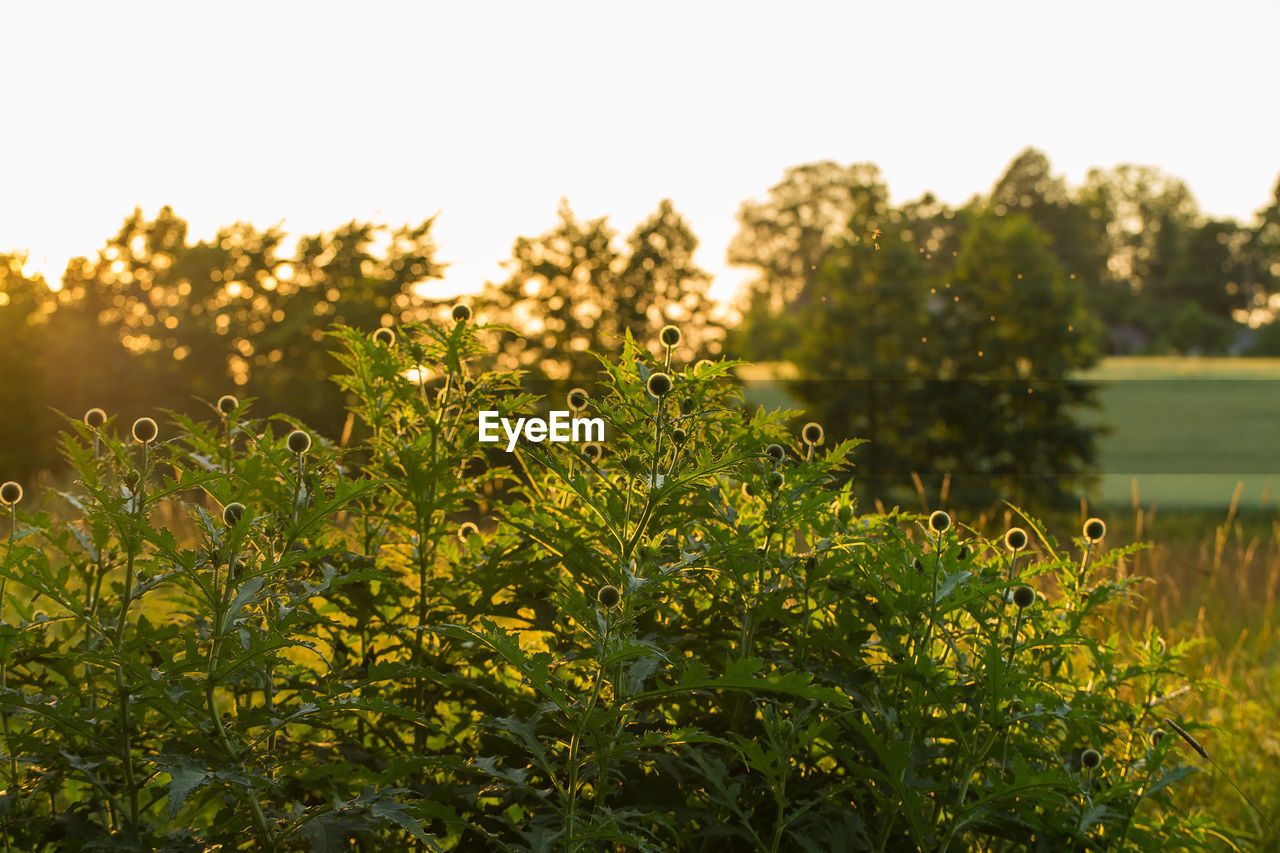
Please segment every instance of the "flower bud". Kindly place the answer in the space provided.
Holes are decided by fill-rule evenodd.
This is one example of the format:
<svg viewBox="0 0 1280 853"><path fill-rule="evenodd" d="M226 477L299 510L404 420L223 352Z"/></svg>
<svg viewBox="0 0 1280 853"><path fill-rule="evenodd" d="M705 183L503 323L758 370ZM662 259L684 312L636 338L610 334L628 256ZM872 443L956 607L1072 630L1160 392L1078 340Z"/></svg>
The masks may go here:
<svg viewBox="0 0 1280 853"><path fill-rule="evenodd" d="M809 422L802 427L801 436L803 441L809 445L821 445L824 441L824 431L821 425L815 422Z"/></svg>
<svg viewBox="0 0 1280 853"><path fill-rule="evenodd" d="M610 585L606 585L601 587L598 592L597 599L600 604L607 609L612 609L620 604L621 594L617 587Z"/></svg>
<svg viewBox="0 0 1280 853"><path fill-rule="evenodd" d="M766 484L771 491L777 491L784 484L784 475L778 471L771 471L766 478Z"/></svg>
<svg viewBox="0 0 1280 853"><path fill-rule="evenodd" d="M682 445L688 438L686 431L682 428L677 427L672 432L672 440L677 445Z"/></svg>
<svg viewBox="0 0 1280 853"><path fill-rule="evenodd" d="M220 397L217 402L217 409L224 417L230 415L239 405L239 399L233 395L228 394Z"/></svg>
<svg viewBox="0 0 1280 853"><path fill-rule="evenodd" d="M223 512L223 520L229 526L233 527L237 525L243 517L246 511L246 507L243 503L237 502L231 502L226 505Z"/></svg>
<svg viewBox="0 0 1280 853"><path fill-rule="evenodd" d="M471 535L479 535L479 528L474 522L466 521L461 524L457 532L457 536L460 541L465 543Z"/></svg>
<svg viewBox="0 0 1280 853"><path fill-rule="evenodd" d="M1014 527L1009 529L1004 538L1005 547L1010 550L1016 552L1021 550L1027 546L1028 542L1026 531L1019 527Z"/></svg>
<svg viewBox="0 0 1280 853"><path fill-rule="evenodd" d="M0 502L7 506L11 506L20 502L23 496L23 489L21 485L14 481L8 481L0 485Z"/></svg>
<svg viewBox="0 0 1280 853"><path fill-rule="evenodd" d="M574 388L567 394L567 402L571 410L575 412L579 412L585 409L589 398L587 392L581 388Z"/></svg>
<svg viewBox="0 0 1280 853"><path fill-rule="evenodd" d="M132 427L132 435L134 439L140 443L148 444L156 439L158 435L158 427L155 421L148 417L143 417L136 420Z"/></svg>
<svg viewBox="0 0 1280 853"><path fill-rule="evenodd" d="M391 328L383 327L376 330L373 335L373 340L377 343L388 348L394 346L396 339L395 333Z"/></svg>
<svg viewBox="0 0 1280 853"><path fill-rule="evenodd" d="M1098 767L1101 762L1101 754L1095 749L1090 748L1083 751L1081 758L1081 765L1087 769L1093 769Z"/></svg>
<svg viewBox="0 0 1280 853"><path fill-rule="evenodd" d="M1035 592L1030 586L1020 586L1013 592L1013 603L1020 609L1024 609L1032 605L1035 599Z"/></svg>
<svg viewBox="0 0 1280 853"><path fill-rule="evenodd" d="M929 527L934 532L940 534L949 529L951 525L951 517L945 512L941 510L937 510L932 513L929 518Z"/></svg>
<svg viewBox="0 0 1280 853"><path fill-rule="evenodd" d="M306 432L302 430L293 430L288 436L286 441L288 449L296 454L302 454L307 452L311 448L312 440L310 435Z"/></svg>
<svg viewBox="0 0 1280 853"><path fill-rule="evenodd" d="M647 389L649 394L656 398L661 398L671 391L672 387L672 382L671 378L668 374L659 372L651 375L647 381Z"/></svg>
<svg viewBox="0 0 1280 853"><path fill-rule="evenodd" d="M86 425L95 430L101 428L105 423L106 419L106 415L103 409L95 407L86 411L82 419Z"/></svg>
<svg viewBox="0 0 1280 853"><path fill-rule="evenodd" d="M769 458L775 461L780 461L784 455L784 450L781 445L774 443L766 446L765 453Z"/></svg>
<svg viewBox="0 0 1280 853"><path fill-rule="evenodd" d="M663 345L668 348L672 348L676 346L681 342L682 334L678 327L669 324L663 327L660 333L660 338Z"/></svg>
<svg viewBox="0 0 1280 853"><path fill-rule="evenodd" d="M695 404L691 398L685 397L679 402L679 409L682 415L688 415L693 412Z"/></svg>
<svg viewBox="0 0 1280 853"><path fill-rule="evenodd" d="M452 308L452 318L459 323L464 323L470 321L472 317L472 310L467 304L459 303Z"/></svg>
<svg viewBox="0 0 1280 853"><path fill-rule="evenodd" d="M853 514L853 510L852 506L846 504L840 506L837 511L837 517L840 522L847 524L851 519Z"/></svg>
<svg viewBox="0 0 1280 853"><path fill-rule="evenodd" d="M582 447L582 454L588 459L594 462L599 460L602 455L602 446L597 442L589 442Z"/></svg>
<svg viewBox="0 0 1280 853"><path fill-rule="evenodd" d="M1094 517L1087 520L1083 527L1083 535L1085 540L1089 542L1095 542L1100 540L1105 536L1106 530L1106 525L1100 518Z"/></svg>

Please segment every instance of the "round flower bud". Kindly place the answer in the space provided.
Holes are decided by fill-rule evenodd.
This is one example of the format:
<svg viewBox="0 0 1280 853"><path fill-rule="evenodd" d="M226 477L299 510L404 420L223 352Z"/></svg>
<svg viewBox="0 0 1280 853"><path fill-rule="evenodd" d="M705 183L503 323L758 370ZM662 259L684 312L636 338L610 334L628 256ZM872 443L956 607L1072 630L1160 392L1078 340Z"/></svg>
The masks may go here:
<svg viewBox="0 0 1280 853"><path fill-rule="evenodd" d="M617 587L610 585L606 585L601 587L598 592L597 599L600 604L607 609L611 609L619 605L621 598L621 594Z"/></svg>
<svg viewBox="0 0 1280 853"><path fill-rule="evenodd" d="M135 489L140 481L140 476L136 470L131 469L126 472L123 479L125 484L131 491Z"/></svg>
<svg viewBox="0 0 1280 853"><path fill-rule="evenodd" d="M649 394L656 398L661 398L671 391L672 387L672 381L670 376L665 373L658 372L651 375L647 381L647 389Z"/></svg>
<svg viewBox="0 0 1280 853"><path fill-rule="evenodd" d="M95 430L101 428L105 423L106 419L106 415L103 409L95 407L86 411L82 419L86 425Z"/></svg>
<svg viewBox="0 0 1280 853"><path fill-rule="evenodd" d="M768 488L772 491L776 491L783 485L784 477L782 473L778 471L771 471L766 480Z"/></svg>
<svg viewBox="0 0 1280 853"><path fill-rule="evenodd" d="M837 511L837 517L840 522L847 523L851 520L853 514L853 510L852 506L846 504L839 507Z"/></svg>
<svg viewBox="0 0 1280 853"><path fill-rule="evenodd" d="M594 462L599 460L602 455L602 446L597 442L589 442L582 447L582 452L585 457Z"/></svg>
<svg viewBox="0 0 1280 853"><path fill-rule="evenodd" d="M567 402L571 410L577 412L585 409L589 398L587 392L581 388L574 388L567 394Z"/></svg>
<svg viewBox="0 0 1280 853"><path fill-rule="evenodd" d="M312 440L309 434L302 430L293 430L288 436L286 441L288 449L296 454L302 454L307 452L311 448Z"/></svg>
<svg viewBox="0 0 1280 853"><path fill-rule="evenodd" d="M1105 522L1099 518L1094 517L1087 520L1083 527L1083 535L1086 541L1093 542L1099 541L1105 536L1106 530Z"/></svg>
<svg viewBox="0 0 1280 853"><path fill-rule="evenodd" d="M780 461L784 455L784 450L780 444L768 444L765 449L765 454L771 459L775 461Z"/></svg>
<svg viewBox="0 0 1280 853"><path fill-rule="evenodd" d="M472 313L471 309L468 305L460 303L454 306L452 310L452 317L456 322L463 323L470 321L472 317Z"/></svg>
<svg viewBox="0 0 1280 853"><path fill-rule="evenodd" d="M1014 527L1009 529L1004 538L1005 547L1010 550L1016 552L1026 547L1028 543L1028 538L1025 530L1019 527Z"/></svg>
<svg viewBox="0 0 1280 853"><path fill-rule="evenodd" d="M239 399L233 395L228 394L220 397L217 402L217 409L224 417L230 415L239 405Z"/></svg>
<svg viewBox="0 0 1280 853"><path fill-rule="evenodd" d="M691 398L686 397L680 400L679 409L682 415L688 415L693 412L695 403Z"/></svg>
<svg viewBox="0 0 1280 853"><path fill-rule="evenodd" d="M246 507L243 503L237 502L233 502L226 505L223 512L223 518L225 523L229 526L235 527L243 517L246 511Z"/></svg>
<svg viewBox="0 0 1280 853"><path fill-rule="evenodd" d="M676 346L681 342L682 334L678 327L669 324L663 327L660 333L660 337L662 344L666 347L671 348Z"/></svg>
<svg viewBox="0 0 1280 853"><path fill-rule="evenodd" d="M386 347L390 347L394 346L396 339L395 333L391 328L383 327L376 330L373 335L373 340L377 343Z"/></svg>
<svg viewBox="0 0 1280 853"><path fill-rule="evenodd" d="M132 427L132 435L135 440L141 443L147 444L155 440L158 435L158 427L155 421L148 417L143 417L136 420Z"/></svg>
<svg viewBox="0 0 1280 853"><path fill-rule="evenodd" d="M809 445L819 445L823 443L824 439L824 431L822 426L815 422L809 422L802 427L801 436L804 442Z"/></svg>
<svg viewBox="0 0 1280 853"><path fill-rule="evenodd" d="M1081 756L1081 763L1084 768L1089 769L1093 769L1099 766L1102 758L1099 752L1094 749L1091 748L1084 750Z"/></svg>
<svg viewBox="0 0 1280 853"><path fill-rule="evenodd" d="M932 531L941 534L950 528L951 524L951 519L948 513L941 510L937 510L932 513L929 518L929 526Z"/></svg>
<svg viewBox="0 0 1280 853"><path fill-rule="evenodd" d="M478 526L472 522L468 521L461 524L457 532L457 536L460 541L465 542L470 536L479 534Z"/></svg>
<svg viewBox="0 0 1280 853"><path fill-rule="evenodd" d="M1020 609L1024 609L1030 606L1035 600L1035 592L1030 586L1020 586L1013 591L1013 603Z"/></svg>
<svg viewBox="0 0 1280 853"><path fill-rule="evenodd" d="M23 489L21 485L14 481L9 481L0 486L0 502L7 506L11 506L20 502L23 496Z"/></svg>
<svg viewBox="0 0 1280 853"><path fill-rule="evenodd" d="M682 428L676 427L672 432L672 440L677 445L682 445L687 439L687 432Z"/></svg>
<svg viewBox="0 0 1280 853"><path fill-rule="evenodd" d="M742 494L746 497L755 497L756 493L754 486L749 482L744 481L741 488Z"/></svg>
<svg viewBox="0 0 1280 853"><path fill-rule="evenodd" d="M1166 733L1163 728L1157 728L1150 734L1150 742L1153 747L1157 746L1161 740L1165 737Z"/></svg>

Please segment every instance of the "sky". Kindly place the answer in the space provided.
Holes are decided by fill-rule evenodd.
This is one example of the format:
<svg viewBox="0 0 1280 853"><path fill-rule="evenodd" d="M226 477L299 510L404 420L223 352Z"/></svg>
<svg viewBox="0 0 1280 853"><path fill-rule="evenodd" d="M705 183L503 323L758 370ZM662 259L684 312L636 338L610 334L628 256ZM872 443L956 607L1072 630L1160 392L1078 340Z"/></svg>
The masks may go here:
<svg viewBox="0 0 1280 853"><path fill-rule="evenodd" d="M897 203L931 190L952 205L989 190L1018 151L1034 145L1074 184L1093 166L1149 163L1185 180L1206 213L1247 220L1268 202L1280 171L1275 46L1280 35L1280 3L706 2L295 3L1 3L0 98L0 249L30 252L29 268L56 280L70 256L94 254L136 206L152 217L166 203L203 239L236 220L311 234L357 219L397 225L437 215L438 259L449 264L441 296L498 280L515 238L551 229L562 196L583 219L604 216L624 236L669 197L703 242L696 260L716 276L715 296L730 297L746 273L726 268L725 253L742 200L763 197L789 166L825 159L879 164Z"/></svg>

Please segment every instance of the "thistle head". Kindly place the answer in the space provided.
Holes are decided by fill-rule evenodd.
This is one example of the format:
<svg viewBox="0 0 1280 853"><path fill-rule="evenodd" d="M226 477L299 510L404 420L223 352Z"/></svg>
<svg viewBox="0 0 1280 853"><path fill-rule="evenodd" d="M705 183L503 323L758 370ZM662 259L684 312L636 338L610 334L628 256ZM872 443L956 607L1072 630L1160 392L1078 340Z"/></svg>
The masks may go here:
<svg viewBox="0 0 1280 853"><path fill-rule="evenodd" d="M781 488L784 482L784 475L779 471L771 471L766 478L766 483L770 491L776 491Z"/></svg>
<svg viewBox="0 0 1280 853"><path fill-rule="evenodd" d="M686 430L682 428L678 427L672 430L672 440L677 445L682 445L688 438Z"/></svg>
<svg viewBox="0 0 1280 853"><path fill-rule="evenodd" d="M101 428L105 423L107 416L103 409L95 407L86 411L83 417L83 422L92 429L96 430Z"/></svg>
<svg viewBox="0 0 1280 853"><path fill-rule="evenodd" d="M387 327L381 327L374 332L372 337L375 343L389 348L395 345L396 337L394 331Z"/></svg>
<svg viewBox="0 0 1280 853"><path fill-rule="evenodd" d="M304 454L311 448L312 440L310 434L303 430L300 429L290 432L286 440L286 443L289 450L296 454Z"/></svg>
<svg viewBox="0 0 1280 853"><path fill-rule="evenodd" d="M573 388L567 395L567 403L570 409L575 412L579 412L585 409L589 398L587 392L581 388Z"/></svg>
<svg viewBox="0 0 1280 853"><path fill-rule="evenodd" d="M1098 751L1088 747L1081 755L1081 766L1091 770L1096 768L1100 765L1102 757Z"/></svg>
<svg viewBox="0 0 1280 853"><path fill-rule="evenodd" d="M661 398L671 391L672 387L672 378L666 373L658 372L649 376L646 385L648 393L655 398Z"/></svg>
<svg viewBox="0 0 1280 853"><path fill-rule="evenodd" d="M1085 522L1083 528L1083 536L1086 541L1090 543L1099 541L1106 535L1106 525L1104 521L1096 517L1092 517Z"/></svg>
<svg viewBox="0 0 1280 853"><path fill-rule="evenodd" d="M158 427L156 423L152 418L147 417L143 417L136 420L132 426L132 436L138 443L148 444L155 440L158 435Z"/></svg>
<svg viewBox="0 0 1280 853"><path fill-rule="evenodd" d="M771 443L765 447L765 454L772 460L776 462L781 461L784 455L784 450L782 446L775 443Z"/></svg>
<svg viewBox="0 0 1280 853"><path fill-rule="evenodd" d="M593 462L599 461L602 456L602 447L600 443L596 442L588 442L582 448L582 453L588 459Z"/></svg>
<svg viewBox="0 0 1280 853"><path fill-rule="evenodd" d="M1020 610L1031 606L1035 599L1035 592L1030 586L1020 586L1013 591L1013 602Z"/></svg>
<svg viewBox="0 0 1280 853"><path fill-rule="evenodd" d="M221 415L225 417L230 415L239 405L239 399L233 395L227 394L220 397L217 402L216 406Z"/></svg>
<svg viewBox="0 0 1280 853"><path fill-rule="evenodd" d="M809 422L804 425L801 431L801 437L805 444L812 446L821 445L824 441L825 434L822 426L816 422Z"/></svg>
<svg viewBox="0 0 1280 853"><path fill-rule="evenodd" d="M459 303L452 308L452 318L459 323L464 323L470 321L472 317L472 312L471 307L463 303Z"/></svg>
<svg viewBox="0 0 1280 853"><path fill-rule="evenodd" d="M224 507L223 514L223 520L228 526L233 527L237 525L246 513L246 507L243 503L237 502L231 502Z"/></svg>
<svg viewBox="0 0 1280 853"><path fill-rule="evenodd" d="M460 541L465 543L471 535L479 535L479 528L474 522L466 521L460 525L457 532L457 536Z"/></svg>
<svg viewBox="0 0 1280 853"><path fill-rule="evenodd" d="M1026 547L1028 543L1027 533L1021 527L1013 527L1008 530L1004 538L1004 543L1006 548L1016 553Z"/></svg>
<svg viewBox="0 0 1280 853"><path fill-rule="evenodd" d="M23 489L21 485L14 481L8 481L0 485L0 502L7 506L13 506L20 502L23 496Z"/></svg>
<svg viewBox="0 0 1280 853"><path fill-rule="evenodd" d="M937 510L932 513L929 518L929 526L930 530L939 535L943 533L951 527L951 517L945 511Z"/></svg>
<svg viewBox="0 0 1280 853"><path fill-rule="evenodd" d="M680 413L683 415L690 415L694 410L695 403L691 398L686 397L680 400L679 407Z"/></svg>
<svg viewBox="0 0 1280 853"><path fill-rule="evenodd" d="M660 335L660 339L663 345L669 349L675 347L680 343L682 336L681 330L674 325L668 324L662 328Z"/></svg>
<svg viewBox="0 0 1280 853"><path fill-rule="evenodd" d="M612 609L620 604L621 597L621 593L618 588L612 585L604 585L599 590L597 596L598 603L607 609Z"/></svg>

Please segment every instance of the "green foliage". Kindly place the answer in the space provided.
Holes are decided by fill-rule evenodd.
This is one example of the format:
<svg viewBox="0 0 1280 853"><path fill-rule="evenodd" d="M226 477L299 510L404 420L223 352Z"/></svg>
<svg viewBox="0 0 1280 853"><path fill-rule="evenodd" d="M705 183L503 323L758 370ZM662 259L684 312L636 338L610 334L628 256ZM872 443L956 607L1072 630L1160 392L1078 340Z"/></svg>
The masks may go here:
<svg viewBox="0 0 1280 853"><path fill-rule="evenodd" d="M1107 621L1140 581L1110 571L1129 551L1086 550L1082 562L1026 515L1032 547L1013 554L956 522L939 533L918 516L855 514L845 475L856 441L807 445L786 428L789 412L743 414L728 363L660 361L627 334L620 359L600 358L603 392L591 394L584 410L608 426L603 454L588 457L577 444L522 444L509 456L478 444L475 412L526 413L536 404L511 373L480 370L486 327L456 322L400 325L394 347L348 327L333 328L343 389L367 439L344 449L322 439L289 449L293 419L251 417L255 400L199 419L173 413L153 446L120 440L124 424L110 420L98 434L71 421L61 446L80 477L72 489L19 505L0 565L0 706L4 751L0 824L11 850L379 849L508 850L1199 849L1226 832L1177 794L1189 769L1175 740L1150 741L1185 648L1151 638L1139 653L1117 649ZM654 399L644 387L659 370L672 377L671 392ZM1026 608L1009 603L1019 585L1038 593ZM1081 766L1091 748L1100 765Z"/></svg>

